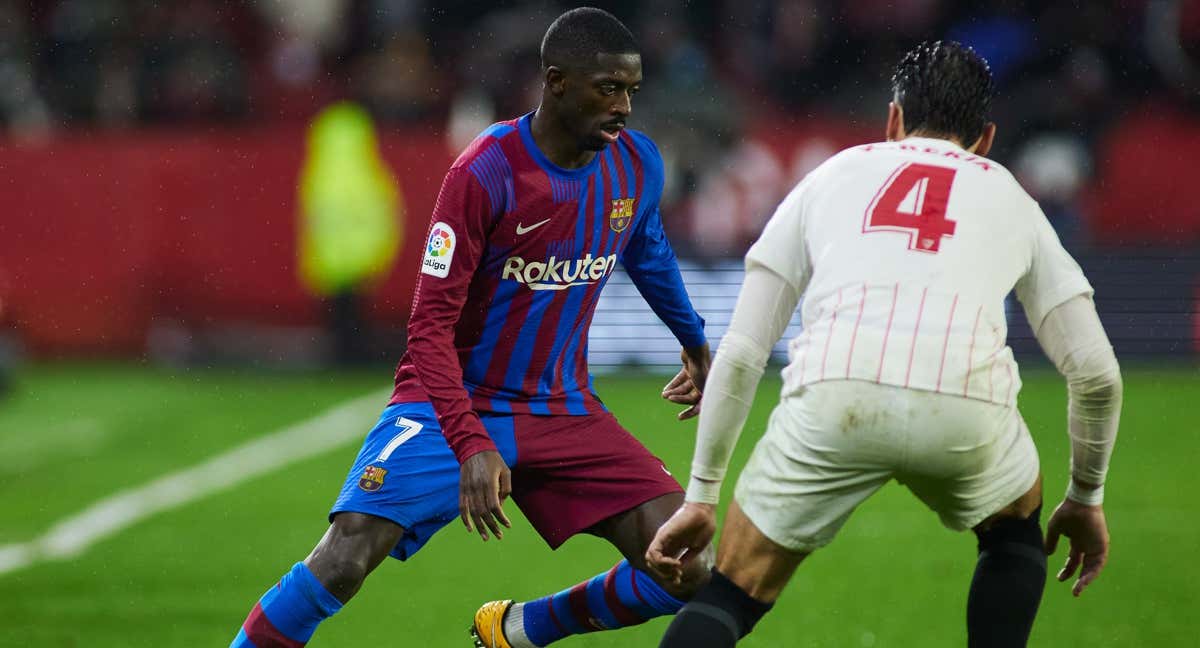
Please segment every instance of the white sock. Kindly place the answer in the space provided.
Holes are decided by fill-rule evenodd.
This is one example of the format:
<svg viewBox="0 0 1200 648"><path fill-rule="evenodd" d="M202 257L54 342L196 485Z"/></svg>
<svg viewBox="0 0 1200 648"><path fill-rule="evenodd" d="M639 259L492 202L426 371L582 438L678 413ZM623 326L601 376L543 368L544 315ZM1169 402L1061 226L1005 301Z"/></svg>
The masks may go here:
<svg viewBox="0 0 1200 648"><path fill-rule="evenodd" d="M540 648L531 642L525 633L523 619L523 611L524 603L514 603L506 612L503 621L503 630L505 637L513 648Z"/></svg>

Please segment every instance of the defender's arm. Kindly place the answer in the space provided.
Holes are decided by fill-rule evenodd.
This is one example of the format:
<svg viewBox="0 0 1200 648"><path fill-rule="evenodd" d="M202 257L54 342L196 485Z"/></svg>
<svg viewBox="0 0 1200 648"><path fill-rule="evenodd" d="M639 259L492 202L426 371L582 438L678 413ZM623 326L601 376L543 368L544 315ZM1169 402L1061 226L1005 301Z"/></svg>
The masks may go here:
<svg viewBox="0 0 1200 648"><path fill-rule="evenodd" d="M1085 505L1097 505L1103 502L1103 487L1117 433L1123 393L1123 384L1117 360L1089 296L1079 295L1050 310L1035 334L1044 352L1067 381L1069 397L1068 416L1068 433L1071 439L1071 481L1066 494L1069 499Z"/></svg>
<svg viewBox="0 0 1200 648"><path fill-rule="evenodd" d="M705 406L700 417L689 485L686 498L688 502L716 505L727 467L753 401L757 386L769 357L771 349L783 334L800 298L800 290L782 277L764 266L748 261L748 269L736 304L728 331L722 339L709 376Z"/></svg>

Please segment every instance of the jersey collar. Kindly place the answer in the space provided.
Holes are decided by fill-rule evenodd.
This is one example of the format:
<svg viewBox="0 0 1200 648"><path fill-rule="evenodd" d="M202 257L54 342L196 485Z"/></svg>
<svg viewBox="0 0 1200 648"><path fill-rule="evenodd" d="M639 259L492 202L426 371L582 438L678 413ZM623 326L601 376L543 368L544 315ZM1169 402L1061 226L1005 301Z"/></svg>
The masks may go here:
<svg viewBox="0 0 1200 648"><path fill-rule="evenodd" d="M550 174L556 176L569 179L575 179L588 176L599 163L601 151L597 153L587 165L576 169L565 169L557 165L548 159L537 145L532 135L531 126L532 117L534 113L530 112L520 118L518 122L518 130L527 149L537 164Z"/></svg>
<svg viewBox="0 0 1200 648"><path fill-rule="evenodd" d="M921 144L928 146L956 149L965 153L966 149L951 140L942 138L924 137L909 136L902 140L899 140L895 143Z"/></svg>

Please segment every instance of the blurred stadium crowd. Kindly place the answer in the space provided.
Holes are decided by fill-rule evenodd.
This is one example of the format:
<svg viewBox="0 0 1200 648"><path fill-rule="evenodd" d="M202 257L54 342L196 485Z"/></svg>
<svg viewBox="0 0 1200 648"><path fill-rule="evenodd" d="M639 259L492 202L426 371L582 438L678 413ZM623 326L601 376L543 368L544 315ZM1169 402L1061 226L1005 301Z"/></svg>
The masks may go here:
<svg viewBox="0 0 1200 648"><path fill-rule="evenodd" d="M281 119L305 114L332 95L356 95L386 121L445 119L462 103L482 97L502 115L527 110L538 87L537 47L546 25L569 3L540 0L479 3L469 0L198 0L182 3L146 0L6 0L0 4L4 78L9 88L2 118L16 128ZM1079 2L907 0L716 0L708 2L619 0L595 2L625 18L639 36L646 54L650 114L664 102L711 118L699 124L727 135L748 110L862 111L866 98L879 95L879 78L912 41L939 34L971 44L990 61L1004 98L997 113L1026 132L1049 129L1093 132L1115 114L1113 102L1165 90L1181 70L1150 71L1154 44L1175 34L1181 49L1200 54L1200 5L1146 0Z"/></svg>
<svg viewBox="0 0 1200 648"><path fill-rule="evenodd" d="M942 36L970 44L989 60L1000 89L994 114L1002 129L996 156L1019 173L1072 246L1081 234L1078 192L1095 168L1096 143L1131 109L1153 99L1194 110L1199 106L1196 61L1200 61L1200 2L1160 0L1089 2L906 0L717 0L707 1L596 1L630 23L645 49L645 91L637 100L635 124L658 138L671 166L667 218L688 231L703 229L711 235L682 243L702 256L742 250L787 186L830 152L828 144L812 147L783 162L769 160L748 130L763 121L836 120L872 136L879 131L890 68L904 50L923 37ZM457 148L485 123L523 113L535 104L540 85L536 52L544 28L568 3L546 1L398 0L190 0L184 3L148 0L4 0L0 2L0 120L17 137L35 137L64 129L125 129L153 125L257 124L306 119L335 98L356 98L385 126L443 128ZM731 210L749 214L725 223Z"/></svg>
<svg viewBox="0 0 1200 648"><path fill-rule="evenodd" d="M189 332L233 321L287 327L319 320L321 307L296 282L294 232L305 131L320 111L343 99L364 106L378 126L379 153L397 183L400 249L386 280L373 291L369 319L402 331L424 228L446 163L492 121L515 117L537 106L541 83L537 48L549 22L574 3L546 0L0 0L0 199L9 216L0 217L0 330L10 324L36 353L141 352L164 320ZM919 40L945 38L970 44L989 61L999 88L992 112L1000 133L992 156L1009 167L1037 200L1099 289L1096 301L1120 353L1193 358L1200 346L1200 206L1187 191L1200 165L1200 0L707 0L590 0L626 21L642 44L645 80L629 124L656 138L668 166L662 218L689 275L689 289L718 331L740 280L739 259L780 200L799 178L840 148L881 139L892 67ZM655 323L633 290L614 289L593 340L597 355L614 339L612 362L640 361L647 349L628 343ZM1017 312L1011 333L1018 352L1034 348ZM297 355L310 345L304 337L278 355ZM678 353L663 332L663 357Z"/></svg>

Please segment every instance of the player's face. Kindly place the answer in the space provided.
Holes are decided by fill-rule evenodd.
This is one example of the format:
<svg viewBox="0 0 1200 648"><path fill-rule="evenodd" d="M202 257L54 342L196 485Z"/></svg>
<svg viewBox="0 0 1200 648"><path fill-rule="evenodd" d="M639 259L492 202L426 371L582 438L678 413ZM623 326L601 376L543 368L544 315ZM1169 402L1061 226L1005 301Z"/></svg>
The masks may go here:
<svg viewBox="0 0 1200 648"><path fill-rule="evenodd" d="M575 70L567 73L562 104L566 123L584 150L599 151L616 141L632 109L632 97L640 88L642 74L640 54L599 54L596 60L596 64L588 69Z"/></svg>

